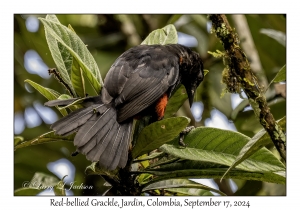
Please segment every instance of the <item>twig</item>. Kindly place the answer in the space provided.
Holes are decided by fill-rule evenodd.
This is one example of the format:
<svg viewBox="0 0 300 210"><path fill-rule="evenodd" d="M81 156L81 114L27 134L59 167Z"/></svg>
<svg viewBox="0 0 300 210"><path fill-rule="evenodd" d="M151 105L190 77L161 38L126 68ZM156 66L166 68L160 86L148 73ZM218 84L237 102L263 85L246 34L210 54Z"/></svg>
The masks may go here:
<svg viewBox="0 0 300 210"><path fill-rule="evenodd" d="M50 68L48 71L49 75L53 74L55 79L57 79L67 90L72 96L74 98L76 97L67 83L63 80L58 71L54 68Z"/></svg>
<svg viewBox="0 0 300 210"><path fill-rule="evenodd" d="M249 63L245 54L241 49L239 45L239 39L238 35L231 27L225 15L209 15L208 18L212 21L213 31L216 35L221 41L225 50L224 57L225 62L226 66L223 73L223 81L227 86L227 91L236 93L240 93L242 88L249 99L252 103L251 105L258 116L261 124L270 136L276 148L279 152L282 158L286 161L286 138L280 126L276 122L267 104L265 96L264 96L255 76L251 69Z"/></svg>

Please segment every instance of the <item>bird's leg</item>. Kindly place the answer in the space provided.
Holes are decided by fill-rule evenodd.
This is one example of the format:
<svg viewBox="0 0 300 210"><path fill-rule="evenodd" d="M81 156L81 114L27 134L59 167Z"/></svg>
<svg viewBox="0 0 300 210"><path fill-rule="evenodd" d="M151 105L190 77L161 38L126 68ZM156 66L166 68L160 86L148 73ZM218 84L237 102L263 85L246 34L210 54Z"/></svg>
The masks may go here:
<svg viewBox="0 0 300 210"><path fill-rule="evenodd" d="M195 128L194 126L190 126L186 127L183 131L180 132L179 140L178 144L179 142L179 145L185 148L187 145L188 144L185 144L183 140L184 140L184 136L189 133L189 132Z"/></svg>

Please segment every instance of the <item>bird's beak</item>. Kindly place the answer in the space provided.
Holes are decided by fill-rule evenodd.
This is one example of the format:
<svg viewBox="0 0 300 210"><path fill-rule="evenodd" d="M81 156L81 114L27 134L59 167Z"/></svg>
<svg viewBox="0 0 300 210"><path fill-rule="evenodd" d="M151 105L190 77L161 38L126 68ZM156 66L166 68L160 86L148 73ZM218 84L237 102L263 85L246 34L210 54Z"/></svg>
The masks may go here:
<svg viewBox="0 0 300 210"><path fill-rule="evenodd" d="M186 93L187 91L190 106L191 107L193 103L195 90L197 88L192 87L188 87L187 89L186 87Z"/></svg>

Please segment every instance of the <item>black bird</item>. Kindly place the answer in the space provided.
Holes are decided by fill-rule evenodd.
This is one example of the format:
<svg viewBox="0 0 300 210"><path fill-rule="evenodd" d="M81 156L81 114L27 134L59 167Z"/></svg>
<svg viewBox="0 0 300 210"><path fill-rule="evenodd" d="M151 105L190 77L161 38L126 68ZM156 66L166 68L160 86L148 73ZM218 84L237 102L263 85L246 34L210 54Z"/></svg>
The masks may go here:
<svg viewBox="0 0 300 210"><path fill-rule="evenodd" d="M54 123L51 127L57 135L68 135L72 133L77 132L74 140L74 144L79 152L86 155L87 159L95 162L99 161L99 165L113 171L117 167L124 168L127 162L132 129L133 119L138 116L150 115L155 119L154 121L162 119L168 100L171 96L182 83L185 87L188 95L190 106L192 105L195 90L202 81L204 76L203 71L203 64L201 59L197 53L184 46L177 44L172 44L168 45L139 45L128 50L118 57L108 72L104 81L104 85L99 95L85 98L82 104L85 107L71 113L67 116ZM77 99L68 99L66 100L53 100L44 104L48 106L67 105L75 101Z"/></svg>

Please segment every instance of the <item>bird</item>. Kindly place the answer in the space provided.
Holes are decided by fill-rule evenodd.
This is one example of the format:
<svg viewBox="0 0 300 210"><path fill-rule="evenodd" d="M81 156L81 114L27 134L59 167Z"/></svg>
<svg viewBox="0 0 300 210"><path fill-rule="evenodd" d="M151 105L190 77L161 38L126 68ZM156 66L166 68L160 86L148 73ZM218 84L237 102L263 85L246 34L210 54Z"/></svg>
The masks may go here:
<svg viewBox="0 0 300 210"><path fill-rule="evenodd" d="M108 170L114 170L117 168L123 168L127 165L129 147L131 142L131 137L134 118L139 120L141 116L151 116L154 122L163 119L165 110L169 99L182 84L185 88L187 93L190 106L192 105L195 92L197 88L203 80L204 76L203 69L203 63L198 53L185 46L178 44L161 45L157 44L155 45L139 45L131 48L126 51L117 58L110 68L104 80L104 84L98 96L86 96L81 105L84 107L74 111L52 124L50 128L54 130L55 134L65 136L75 133L74 141L74 145L77 149L77 153L82 153L89 160L93 162L98 162L100 166ZM76 98L62 100L56 99L45 103L46 106L64 106L72 103L79 98Z"/></svg>

